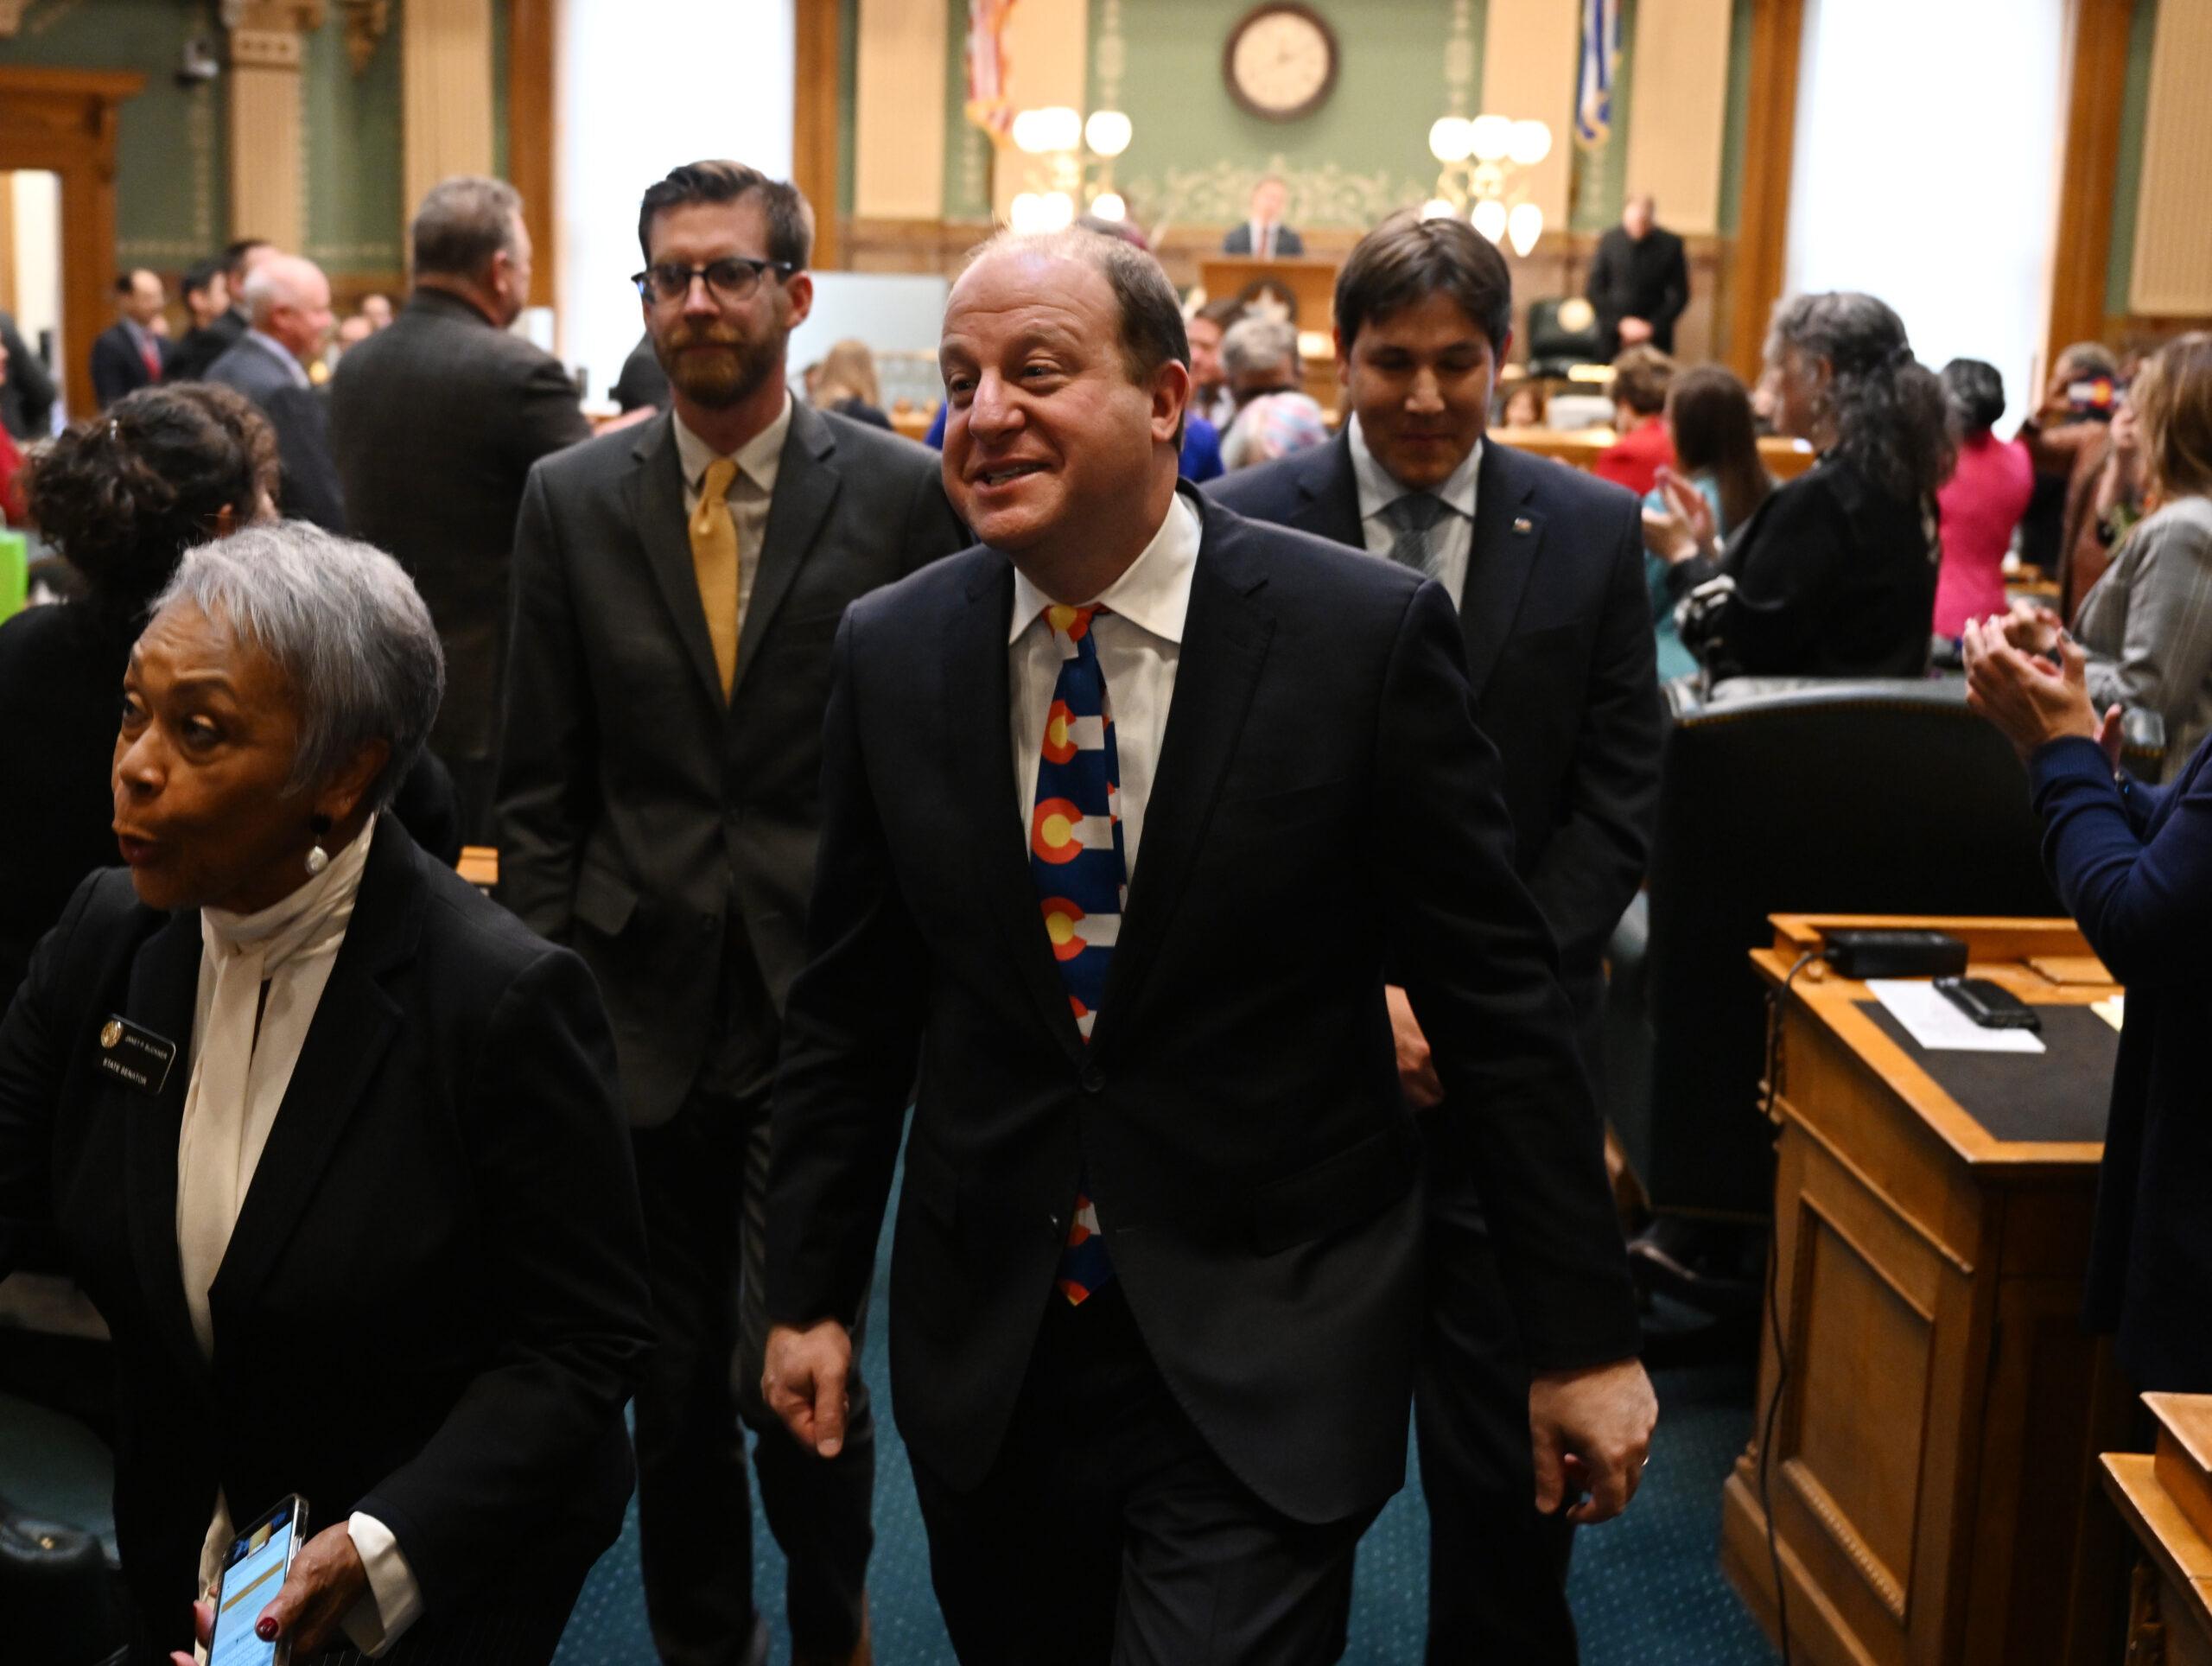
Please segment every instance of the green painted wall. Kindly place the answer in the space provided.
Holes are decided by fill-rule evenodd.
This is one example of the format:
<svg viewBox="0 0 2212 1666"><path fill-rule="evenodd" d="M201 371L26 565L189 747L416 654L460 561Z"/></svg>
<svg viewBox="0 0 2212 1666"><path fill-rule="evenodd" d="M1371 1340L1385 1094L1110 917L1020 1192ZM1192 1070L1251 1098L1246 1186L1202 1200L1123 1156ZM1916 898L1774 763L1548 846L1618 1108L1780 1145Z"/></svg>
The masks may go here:
<svg viewBox="0 0 2212 1666"><path fill-rule="evenodd" d="M185 42L195 35L219 37L212 0L31 0L13 37L0 41L0 64L135 71L146 76L145 91L122 105L118 118L118 261L175 270L220 245L227 235L227 167L223 97L219 80L182 90L174 79Z"/></svg>
<svg viewBox="0 0 2212 1666"><path fill-rule="evenodd" d="M837 151L836 213L849 217L853 210L856 157L856 92L859 0L841 0L839 29L838 130L841 138Z"/></svg>
<svg viewBox="0 0 2212 1666"><path fill-rule="evenodd" d="M1729 61L1718 216L1719 233L1732 238L1737 232L1740 221L1745 137L1749 116L1753 20L1753 0L1734 0L1732 16Z"/></svg>
<svg viewBox="0 0 2212 1666"><path fill-rule="evenodd" d="M967 7L958 0L948 0L946 86L947 116L943 218L946 219L988 219L991 214L991 140L967 120L965 113Z"/></svg>
<svg viewBox="0 0 2212 1666"><path fill-rule="evenodd" d="M302 70L302 119L306 227L304 253L334 275L397 272L404 264L402 245L407 208L403 197L401 29L405 26L404 0L392 8L391 24L361 73L356 73L348 57L339 8L333 7L323 28L308 37Z"/></svg>
<svg viewBox="0 0 2212 1666"><path fill-rule="evenodd" d="M2120 150L2113 187L2112 226L2107 259L2106 309L2107 315L2124 315L2131 311L2133 254L2143 160L2148 92L2158 0L2136 0L2132 22L2121 118Z"/></svg>

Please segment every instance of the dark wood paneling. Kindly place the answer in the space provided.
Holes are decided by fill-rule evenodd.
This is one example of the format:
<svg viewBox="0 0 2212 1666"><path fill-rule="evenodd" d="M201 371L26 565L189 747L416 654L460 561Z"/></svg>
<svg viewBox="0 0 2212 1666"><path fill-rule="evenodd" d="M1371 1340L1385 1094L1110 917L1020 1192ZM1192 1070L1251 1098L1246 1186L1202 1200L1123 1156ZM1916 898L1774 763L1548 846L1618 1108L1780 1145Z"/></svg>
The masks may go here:
<svg viewBox="0 0 2212 1666"><path fill-rule="evenodd" d="M837 209L839 165L838 98L840 50L840 8L837 0L797 0L793 156L794 182L816 209L817 226L812 264L818 269L834 269L844 264Z"/></svg>
<svg viewBox="0 0 2212 1666"><path fill-rule="evenodd" d="M1738 232L1729 271L1724 358L1748 384L1758 380L1766 323L1782 289L1789 220L1804 0L1755 0L1753 8L1749 114L1745 139L1743 185Z"/></svg>
<svg viewBox="0 0 2212 1666"><path fill-rule="evenodd" d="M509 0L508 168L510 181L522 194L535 255L531 299L535 305L552 305L557 293L558 253L554 127L557 0Z"/></svg>
<svg viewBox="0 0 2212 1666"><path fill-rule="evenodd" d="M2107 324L2107 272L2113 228L2113 199L2121 141L2121 119L2133 0L2072 0L2068 74L2069 87L2054 256L2050 314L2042 366L2046 373L2069 342L2103 338Z"/></svg>

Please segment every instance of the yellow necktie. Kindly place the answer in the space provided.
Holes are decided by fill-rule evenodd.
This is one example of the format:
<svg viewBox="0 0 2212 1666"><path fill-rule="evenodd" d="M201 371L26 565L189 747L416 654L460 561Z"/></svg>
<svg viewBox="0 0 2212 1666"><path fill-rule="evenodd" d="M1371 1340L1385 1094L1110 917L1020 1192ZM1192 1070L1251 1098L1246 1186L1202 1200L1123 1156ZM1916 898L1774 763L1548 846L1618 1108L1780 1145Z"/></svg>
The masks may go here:
<svg viewBox="0 0 2212 1666"><path fill-rule="evenodd" d="M706 468L697 506L690 519L689 532L696 579L723 693L728 696L733 688L739 640L740 556L735 522L727 496L737 467L730 458L715 458Z"/></svg>

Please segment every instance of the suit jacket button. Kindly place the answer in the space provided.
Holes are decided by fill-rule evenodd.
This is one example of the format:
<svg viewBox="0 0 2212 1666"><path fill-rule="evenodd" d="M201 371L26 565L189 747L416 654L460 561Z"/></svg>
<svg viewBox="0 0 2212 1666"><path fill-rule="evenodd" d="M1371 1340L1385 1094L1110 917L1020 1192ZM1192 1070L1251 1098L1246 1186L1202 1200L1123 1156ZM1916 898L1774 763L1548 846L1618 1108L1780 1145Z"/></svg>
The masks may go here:
<svg viewBox="0 0 2212 1666"><path fill-rule="evenodd" d="M1096 1064L1086 1065L1079 1078L1081 1088L1087 1093L1095 1094L1103 1091L1106 1084L1105 1073Z"/></svg>

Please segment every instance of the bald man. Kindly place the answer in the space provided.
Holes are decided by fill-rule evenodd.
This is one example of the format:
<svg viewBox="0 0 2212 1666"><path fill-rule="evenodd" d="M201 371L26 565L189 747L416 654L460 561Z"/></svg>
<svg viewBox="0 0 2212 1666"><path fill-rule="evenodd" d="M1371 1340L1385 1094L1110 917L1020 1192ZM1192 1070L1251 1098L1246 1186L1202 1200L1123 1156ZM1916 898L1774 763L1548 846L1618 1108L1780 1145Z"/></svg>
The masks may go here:
<svg viewBox="0 0 2212 1666"><path fill-rule="evenodd" d="M327 440L327 407L310 378L308 366L318 359L334 324L329 281L315 263L293 254L274 253L259 260L245 281L243 298L249 321L248 330L209 367L207 379L229 385L256 402L276 431L283 469L278 506L285 517L308 519L337 532L346 531L342 491Z"/></svg>

